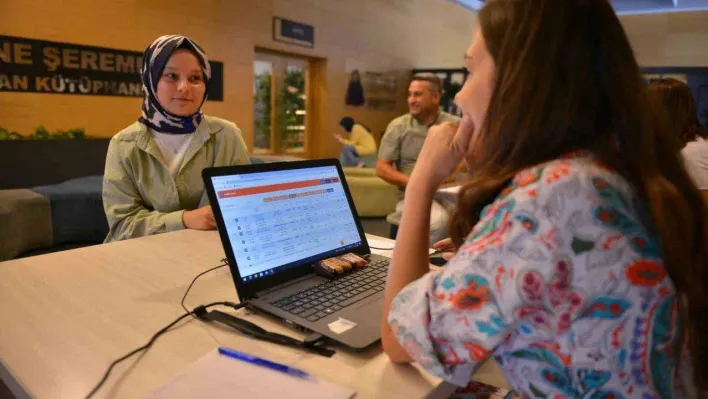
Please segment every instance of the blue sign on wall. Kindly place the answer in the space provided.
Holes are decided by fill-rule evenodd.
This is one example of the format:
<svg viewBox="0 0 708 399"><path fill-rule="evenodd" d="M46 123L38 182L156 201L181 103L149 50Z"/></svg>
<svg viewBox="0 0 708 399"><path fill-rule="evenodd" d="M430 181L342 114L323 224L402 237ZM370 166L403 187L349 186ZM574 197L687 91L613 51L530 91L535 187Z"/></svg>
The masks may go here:
<svg viewBox="0 0 708 399"><path fill-rule="evenodd" d="M301 23L277 17L273 17L273 38L275 41L302 46L312 48L314 47L314 26Z"/></svg>

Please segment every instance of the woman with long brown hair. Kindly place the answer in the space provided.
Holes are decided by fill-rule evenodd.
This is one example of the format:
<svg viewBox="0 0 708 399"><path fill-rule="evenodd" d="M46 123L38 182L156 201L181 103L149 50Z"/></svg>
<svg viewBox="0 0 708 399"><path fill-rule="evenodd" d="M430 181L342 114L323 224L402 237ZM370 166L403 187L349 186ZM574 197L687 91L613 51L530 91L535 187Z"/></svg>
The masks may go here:
<svg viewBox="0 0 708 399"><path fill-rule="evenodd" d="M708 130L700 126L696 104L690 89L686 83L672 78L662 78L651 82L648 88L649 96L658 112L665 112L672 132L681 140L683 146L682 155L687 169L697 186L702 190L704 197L708 200Z"/></svg>
<svg viewBox="0 0 708 399"><path fill-rule="evenodd" d="M415 194L406 202L386 287L382 340L385 351L394 362L416 362L434 374L463 385L484 360L494 355L514 389L523 397L666 398L690 396L708 383L706 326L707 322L708 211L679 158L680 141L670 133L665 120L651 111L643 80L622 26L607 0L489 0L479 14L480 25L464 58L470 75L455 99L465 115L460 126L444 125L430 130L407 189ZM458 252L440 272L429 272L427 252L429 208L438 185L464 159L475 175L462 188L450 231Z"/></svg>
<svg viewBox="0 0 708 399"><path fill-rule="evenodd" d="M648 87L649 96L654 106L663 109L666 113L672 132L678 136L683 145L695 140L699 137L704 138L708 138L708 132L702 128L698 119L698 114L696 104L690 89L687 84L676 79L670 78L662 78L651 81Z"/></svg>

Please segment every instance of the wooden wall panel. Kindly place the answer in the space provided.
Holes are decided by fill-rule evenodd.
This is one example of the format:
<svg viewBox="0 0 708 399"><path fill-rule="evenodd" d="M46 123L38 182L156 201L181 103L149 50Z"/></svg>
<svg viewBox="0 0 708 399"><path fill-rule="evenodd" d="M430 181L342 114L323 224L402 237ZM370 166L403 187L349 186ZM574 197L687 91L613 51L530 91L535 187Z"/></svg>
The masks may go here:
<svg viewBox="0 0 708 399"><path fill-rule="evenodd" d="M338 122L344 114L359 118L376 132L382 131L391 119L406 112L405 92L410 69L423 66L460 65L464 47L455 49L450 61L443 60L448 43L467 42L472 34L460 35L461 30L472 32L476 23L476 15L447 0L114 0L110 1L72 0L61 2L49 0L0 1L0 34L37 39L140 51L159 35L174 33L188 35L201 43L210 58L224 63L224 102L207 102L204 109L206 113L232 120L241 128L248 143L252 144L253 107L252 66L256 47L315 58L318 62L318 75L322 80L316 95L323 96L320 128L310 136L312 155L316 157L336 156L340 147L330 136L339 129ZM49 130L82 127L92 136L109 137L137 119L140 113L140 99L130 98L1 92L0 97L0 126L30 134L37 125L44 124ZM345 69L348 58L399 72L401 99L393 112L345 108L344 103L347 75ZM315 48L311 49L278 43L272 40L272 19L273 15L315 25ZM446 26L446 20L455 21L454 25Z"/></svg>
<svg viewBox="0 0 708 399"><path fill-rule="evenodd" d="M173 33L189 35L202 44L210 58L224 62L224 101L207 103L204 112L232 120L241 128L248 143L252 143L253 107L252 92L252 65L256 47L319 59L318 74L323 80L316 92L323 100L320 128L311 137L312 155L316 157L335 156L340 148L331 138L341 117L347 115L360 119L378 135L394 117L406 112L405 91L410 70L414 68L453 68L462 66L462 57L477 24L475 14L450 1L443 0L117 0L96 2L91 0L24 0L0 2L0 34L38 39L140 51L159 35ZM41 123L51 130L83 127L92 136L109 137L137 119L140 112L140 99L129 98L2 92L0 96L0 126L28 134ZM708 66L708 11L620 17L642 66ZM394 111L379 111L344 107L347 59L398 72L401 98ZM273 42L271 32L273 15L315 25L315 49L310 49Z"/></svg>

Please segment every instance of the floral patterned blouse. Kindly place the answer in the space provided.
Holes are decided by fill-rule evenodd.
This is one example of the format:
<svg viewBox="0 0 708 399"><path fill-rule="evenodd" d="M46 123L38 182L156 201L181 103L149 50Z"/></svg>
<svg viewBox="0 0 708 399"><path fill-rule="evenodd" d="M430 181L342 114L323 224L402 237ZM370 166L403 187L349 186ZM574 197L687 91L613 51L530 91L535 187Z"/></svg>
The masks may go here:
<svg viewBox="0 0 708 399"><path fill-rule="evenodd" d="M647 214L626 181L587 153L577 153L520 172L495 200L482 211L480 220L454 258L439 272L431 272L404 288L393 301L388 320L400 343L415 360L430 372L454 383L465 385L479 364L490 356L495 357L509 382L521 397L554 399L562 397L605 398L669 398L693 396L695 389L689 379L688 354L681 357L681 368L677 366L677 343L680 332L674 287L662 263L661 253Z"/></svg>

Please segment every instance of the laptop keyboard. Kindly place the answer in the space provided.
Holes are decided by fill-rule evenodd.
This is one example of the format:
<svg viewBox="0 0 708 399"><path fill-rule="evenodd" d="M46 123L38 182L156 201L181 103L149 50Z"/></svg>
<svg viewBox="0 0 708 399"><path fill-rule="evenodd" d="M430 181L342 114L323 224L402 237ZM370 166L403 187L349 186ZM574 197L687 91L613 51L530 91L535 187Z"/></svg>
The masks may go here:
<svg viewBox="0 0 708 399"><path fill-rule="evenodd" d="M365 268L335 280L330 280L287 297L277 299L271 304L283 310L314 322L379 292L384 290L385 281L388 270L389 260L385 259L370 263Z"/></svg>

